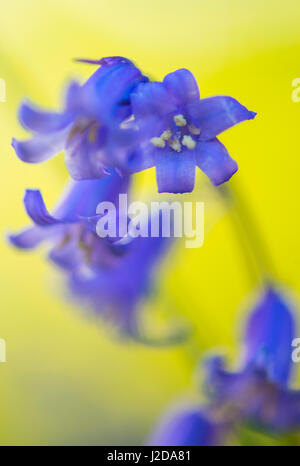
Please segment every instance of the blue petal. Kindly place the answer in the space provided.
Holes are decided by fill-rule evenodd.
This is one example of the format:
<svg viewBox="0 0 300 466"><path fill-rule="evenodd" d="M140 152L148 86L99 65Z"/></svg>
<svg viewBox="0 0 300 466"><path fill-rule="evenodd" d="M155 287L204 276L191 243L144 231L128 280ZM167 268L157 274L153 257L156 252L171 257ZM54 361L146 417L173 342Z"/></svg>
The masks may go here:
<svg viewBox="0 0 300 466"><path fill-rule="evenodd" d="M53 231L52 229L45 229L34 226L26 229L17 234L12 234L8 236L8 239L12 245L18 248L23 249L32 249L39 245L44 240L52 235Z"/></svg>
<svg viewBox="0 0 300 466"><path fill-rule="evenodd" d="M128 193L130 182L130 176L121 176L112 171L106 179L102 180L93 180L89 181L73 182L69 185L55 210L53 216L49 213L46 207L41 194L39 190L27 190L24 199L25 208L29 216L35 223L41 227L50 227L54 225L79 222L83 218L92 216L96 214L97 205L103 201L113 202L116 206L119 200L119 194L124 194Z"/></svg>
<svg viewBox="0 0 300 466"><path fill-rule="evenodd" d="M43 111L35 107L28 103L24 103L20 106L19 113L19 119L21 124L27 129L31 131L44 133L55 132L60 131L66 128L72 121L72 115L64 113L49 112Z"/></svg>
<svg viewBox="0 0 300 466"><path fill-rule="evenodd" d="M59 201L57 206L54 210L54 217L63 220L66 222L72 222L79 219L79 217L91 216L95 214L98 203L102 200L106 200L106 196L110 196L110 192L114 190L113 187L117 184L120 179L119 175L115 174L112 174L104 180L86 180L78 182L74 181L70 181Z"/></svg>
<svg viewBox="0 0 300 466"><path fill-rule="evenodd" d="M26 190L24 201L25 208L27 213L32 220L37 225L41 227L47 227L63 223L65 222L55 218L50 215L45 205L41 194L39 190Z"/></svg>
<svg viewBox="0 0 300 466"><path fill-rule="evenodd" d="M85 180L78 182L72 181L58 206L55 210L55 217L70 222L80 219L83 217L91 217L95 215L98 203L103 201L112 202L117 206L119 201L119 194L128 194L131 182L131 176L121 176L113 170L111 170L106 178L99 180Z"/></svg>
<svg viewBox="0 0 300 466"><path fill-rule="evenodd" d="M236 100L234 98L227 96L215 96L200 100L199 102L193 103L187 107L188 114L195 125L201 129L200 140L205 141L215 138L219 134L233 126L243 121L253 119L257 113L249 111Z"/></svg>
<svg viewBox="0 0 300 466"><path fill-rule="evenodd" d="M248 365L254 363L263 367L267 372L271 380L283 384L287 384L290 376L292 363L291 354L291 343L295 335L295 324L293 314L291 309L282 296L274 289L270 288L265 292L260 301L251 314L248 320L246 331L245 340L246 349L245 364Z"/></svg>
<svg viewBox="0 0 300 466"><path fill-rule="evenodd" d="M12 140L12 145L18 157L23 161L29 163L39 163L47 160L54 156L59 152L64 149L65 143L67 136L66 130L59 132L51 133L47 134L37 134L31 139L24 141L18 141L15 139Z"/></svg>
<svg viewBox="0 0 300 466"><path fill-rule="evenodd" d="M126 58L121 56L111 56L109 57L104 57L98 60L82 58L77 58L76 61L78 62L90 64L99 65L103 65L103 68L100 69L103 69L105 65L106 66L112 66L117 65L122 63L124 64L128 64L133 65L133 62Z"/></svg>
<svg viewBox="0 0 300 466"><path fill-rule="evenodd" d="M170 193L181 193L192 192L194 188L195 178L196 155L194 150L183 150L179 153L172 151L162 150L161 154L159 153L160 149L155 152L157 153L156 176L159 193L167 192Z"/></svg>
<svg viewBox="0 0 300 466"><path fill-rule="evenodd" d="M186 69L180 69L176 71L165 76L163 82L166 86L167 90L171 93L177 105L185 105L186 103L195 101L199 99L200 95L199 90L196 79L190 71Z"/></svg>
<svg viewBox="0 0 300 466"><path fill-rule="evenodd" d="M218 444L218 427L210 421L197 407L192 407L192 408L169 414L165 417L152 435L148 443L150 446L210 446Z"/></svg>
<svg viewBox="0 0 300 466"><path fill-rule="evenodd" d="M238 169L238 165L229 155L225 147L216 139L206 142L197 142L197 164L200 169L208 176L214 185L218 185L223 183L229 180L232 176Z"/></svg>
<svg viewBox="0 0 300 466"><path fill-rule="evenodd" d="M132 153L128 159L126 166L121 169L125 173L135 173L154 167L156 163L155 156L155 150L148 144L144 149L140 149Z"/></svg>
<svg viewBox="0 0 300 466"><path fill-rule="evenodd" d="M171 98L166 86L159 82L151 82L144 84L140 84L130 96L133 113L138 123L147 116L152 116L154 113L154 117L164 116L172 112L176 111L177 107L175 103Z"/></svg>
<svg viewBox="0 0 300 466"><path fill-rule="evenodd" d="M130 94L138 84L145 81L139 69L134 66L129 60L123 59L104 64L94 73L82 87L82 99L95 115L101 120L111 116L115 116L120 106L124 105L128 107L128 115L130 114L129 103Z"/></svg>

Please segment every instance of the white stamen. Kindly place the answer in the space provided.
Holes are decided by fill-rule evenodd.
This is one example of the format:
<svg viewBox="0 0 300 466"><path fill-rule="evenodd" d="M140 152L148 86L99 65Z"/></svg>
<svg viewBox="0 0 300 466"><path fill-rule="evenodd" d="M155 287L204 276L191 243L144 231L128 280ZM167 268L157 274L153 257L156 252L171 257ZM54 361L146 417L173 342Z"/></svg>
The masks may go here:
<svg viewBox="0 0 300 466"><path fill-rule="evenodd" d="M191 134L195 135L199 135L201 131L201 130L202 129L198 128L192 124L188 126L188 128Z"/></svg>
<svg viewBox="0 0 300 466"><path fill-rule="evenodd" d="M176 138L173 139L168 142L169 145L174 151L179 152L181 151L181 145L178 139Z"/></svg>
<svg viewBox="0 0 300 466"><path fill-rule="evenodd" d="M166 143L165 142L162 138L158 137L154 137L149 141L151 142L153 146L160 148L164 148Z"/></svg>
<svg viewBox="0 0 300 466"><path fill-rule="evenodd" d="M176 125L176 126L181 127L182 127L186 126L187 122L183 115L181 114L179 114L174 116L174 121Z"/></svg>
<svg viewBox="0 0 300 466"><path fill-rule="evenodd" d="M191 136L187 135L185 135L182 140L182 144L188 148L189 149L194 149L196 147L196 143L192 138Z"/></svg>

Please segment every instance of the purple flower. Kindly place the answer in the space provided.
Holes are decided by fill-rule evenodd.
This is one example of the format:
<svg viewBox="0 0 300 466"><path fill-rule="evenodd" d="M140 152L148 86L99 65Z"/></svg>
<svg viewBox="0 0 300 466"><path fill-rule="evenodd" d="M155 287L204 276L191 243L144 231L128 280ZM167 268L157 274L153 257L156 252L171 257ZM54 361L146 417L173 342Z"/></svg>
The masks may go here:
<svg viewBox="0 0 300 466"><path fill-rule="evenodd" d="M248 110L232 97L224 96L218 96L200 99L198 87L194 77L191 72L185 69L181 69L167 75L162 82L153 82L138 86L131 94L132 109L142 142L137 150L132 153L127 166L128 170L137 171L156 166L156 175L159 192L181 193L193 191L195 179L195 171L196 165L208 176L214 185L218 185L230 179L237 170L237 164L230 157L224 146L218 141L217 136L222 132L240 122L254 118L256 114Z"/></svg>
<svg viewBox="0 0 300 466"><path fill-rule="evenodd" d="M129 188L130 176L121 177L113 171L109 176L101 180L93 180L76 182L72 181L52 215L47 210L39 190L27 190L24 199L24 203L27 213L34 223L34 226L28 228L17 234L10 235L9 240L15 246L22 249L30 249L34 248L44 241L50 242L52 246L48 257L62 268L74 271L83 267L93 269L117 261L113 244L108 240L100 238L88 227L89 221L95 214L98 203L102 201L117 203L119 194L126 194Z"/></svg>
<svg viewBox="0 0 300 466"><path fill-rule="evenodd" d="M49 159L64 149L66 164L70 174L75 180L102 178L108 175L107 168L114 168L114 158L122 157L122 152L127 150L128 140L132 143L132 138L130 130L122 129L119 125L131 115L130 94L138 84L147 80L133 63L122 57L107 57L98 61L86 60L80 61L102 65L82 86L72 81L67 90L63 112L50 112L41 110L26 102L21 105L19 112L19 119L24 128L33 133L32 139L21 141L13 139L12 144L18 157L26 163L39 163Z"/></svg>
<svg viewBox="0 0 300 466"><path fill-rule="evenodd" d="M229 407L234 419L241 419L254 425L273 430L284 431L292 430L300 427L300 392L288 388L291 375L292 362L291 355L291 345L295 332L295 325L292 313L288 305L280 294L270 287L264 294L261 300L248 319L245 338L245 354L241 369L234 373L230 373L225 370L223 360L217 357L208 362L208 383L215 409Z"/></svg>

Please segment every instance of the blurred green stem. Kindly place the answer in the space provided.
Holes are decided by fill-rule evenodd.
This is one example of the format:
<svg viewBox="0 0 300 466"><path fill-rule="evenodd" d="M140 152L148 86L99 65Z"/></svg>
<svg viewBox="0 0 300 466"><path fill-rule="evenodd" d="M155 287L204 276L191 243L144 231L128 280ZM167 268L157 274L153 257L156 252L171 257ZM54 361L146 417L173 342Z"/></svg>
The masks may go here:
<svg viewBox="0 0 300 466"><path fill-rule="evenodd" d="M246 202L241 189L232 184L225 184L217 188L219 193L229 210L234 227L245 259L246 265L252 280L257 281L257 279L261 280L264 285L270 284L274 281L275 273L275 268L267 247L253 217L251 210Z"/></svg>

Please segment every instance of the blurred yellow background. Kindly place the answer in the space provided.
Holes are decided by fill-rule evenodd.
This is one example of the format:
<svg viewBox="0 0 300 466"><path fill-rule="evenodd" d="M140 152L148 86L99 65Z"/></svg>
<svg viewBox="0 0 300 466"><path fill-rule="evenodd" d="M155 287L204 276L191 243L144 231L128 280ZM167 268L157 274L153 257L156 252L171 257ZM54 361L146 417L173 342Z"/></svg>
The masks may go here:
<svg viewBox="0 0 300 466"><path fill-rule="evenodd" d="M6 103L0 103L1 153L1 236L28 223L22 204L24 188L41 188L49 207L56 201L67 178L62 155L42 165L27 165L18 160L10 145L11 138L25 136L17 121L16 114L20 100L26 96L35 102L54 108L60 105L61 87L69 77L85 78L94 71L93 67L73 63L75 57L99 58L112 55L122 55L129 58L154 79L160 79L167 73L181 67L188 68L195 74L203 97L218 94L230 94L259 115L254 121L243 123L220 137L239 164L239 170L232 183L241 186L274 260L278 279L293 290L296 298L300 290L299 207L300 139L300 104L292 101L292 80L300 76L300 15L299 0L189 0L153 0L146 2L135 0L1 0L0 31L0 77L6 81ZM222 215L215 206L215 219L202 248L178 251L163 270L164 295L174 306L176 313L194 322L195 332L190 342L169 348L149 348L138 344L118 341L108 326L95 321L63 297L59 286L62 278L44 259L45 250L27 254L13 250L4 240L0 243L1 265L1 300L0 336L7 342L7 363L0 364L0 444L72 444L141 445L163 411L179 397L195 396L194 370L203 352L218 347L225 347L233 360L238 356L241 318L243 319L245 297L256 285L249 277L228 215ZM143 179L156 191L152 172L137 176L137 183ZM198 173L199 184L205 176ZM164 307L156 302L152 306Z"/></svg>

